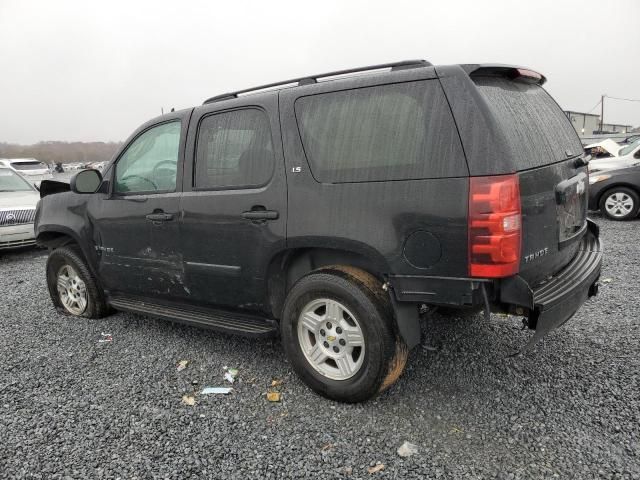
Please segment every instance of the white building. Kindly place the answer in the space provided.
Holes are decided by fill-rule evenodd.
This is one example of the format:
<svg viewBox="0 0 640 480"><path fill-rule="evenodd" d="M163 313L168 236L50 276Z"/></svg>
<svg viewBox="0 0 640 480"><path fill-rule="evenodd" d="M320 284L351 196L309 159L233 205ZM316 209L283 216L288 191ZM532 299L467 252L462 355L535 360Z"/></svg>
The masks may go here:
<svg viewBox="0 0 640 480"><path fill-rule="evenodd" d="M569 119L580 137L586 136L590 136L594 134L600 133L600 115L594 114L570 111L565 111L565 113ZM602 127L603 133L627 133L632 131L633 127L629 125L627 125L604 123Z"/></svg>

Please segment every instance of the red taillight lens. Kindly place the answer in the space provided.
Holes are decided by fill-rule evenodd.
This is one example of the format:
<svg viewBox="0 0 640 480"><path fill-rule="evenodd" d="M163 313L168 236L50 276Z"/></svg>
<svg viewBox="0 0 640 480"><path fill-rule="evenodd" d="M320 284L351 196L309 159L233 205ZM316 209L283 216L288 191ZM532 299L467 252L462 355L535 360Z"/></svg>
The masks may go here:
<svg viewBox="0 0 640 480"><path fill-rule="evenodd" d="M521 243L521 209L518 175L503 175L505 176L470 177L468 222L469 240L469 276L474 277L485 277L496 278L510 276L516 274L519 270Z"/></svg>

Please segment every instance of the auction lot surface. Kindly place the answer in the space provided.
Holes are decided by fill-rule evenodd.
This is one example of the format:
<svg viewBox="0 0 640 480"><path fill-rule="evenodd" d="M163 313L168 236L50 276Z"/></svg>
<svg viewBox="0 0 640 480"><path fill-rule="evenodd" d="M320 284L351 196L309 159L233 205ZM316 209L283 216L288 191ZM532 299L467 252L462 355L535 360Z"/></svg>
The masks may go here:
<svg viewBox="0 0 640 480"><path fill-rule="evenodd" d="M519 318L494 316L488 324L480 316L465 320L435 315L423 323L423 343L412 352L406 372L392 389L373 401L358 405L345 405L323 399L306 388L293 374L276 339L261 342L122 313L100 320L77 319L57 314L47 295L44 277L45 251L32 249L0 254L0 478L234 478L640 478L640 221L617 223L597 217L605 247L604 280L598 298L590 300L568 324L553 333L531 353L523 357L508 358L532 333L520 330ZM223 379L224 365L240 370L230 395L199 395L204 386L231 386ZM273 379L281 380L282 402L268 403L265 396ZM405 440L418 445L418 454L401 459L395 451ZM182 404L182 396L195 393L195 406ZM380 462L386 467L371 475L367 468ZM178 372L175 365L181 360L190 360L186 369ZM103 332L112 334L113 342L99 343Z"/></svg>

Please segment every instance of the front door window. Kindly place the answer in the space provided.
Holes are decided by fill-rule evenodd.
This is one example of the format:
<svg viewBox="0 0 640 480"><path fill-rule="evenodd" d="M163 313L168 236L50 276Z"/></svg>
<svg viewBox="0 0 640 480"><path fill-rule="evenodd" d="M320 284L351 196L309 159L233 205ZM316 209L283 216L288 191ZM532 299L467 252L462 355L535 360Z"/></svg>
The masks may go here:
<svg viewBox="0 0 640 480"><path fill-rule="evenodd" d="M114 192L122 194L169 192L176 190L176 176L181 127L180 121L172 121L154 127L144 132L129 146L116 165Z"/></svg>

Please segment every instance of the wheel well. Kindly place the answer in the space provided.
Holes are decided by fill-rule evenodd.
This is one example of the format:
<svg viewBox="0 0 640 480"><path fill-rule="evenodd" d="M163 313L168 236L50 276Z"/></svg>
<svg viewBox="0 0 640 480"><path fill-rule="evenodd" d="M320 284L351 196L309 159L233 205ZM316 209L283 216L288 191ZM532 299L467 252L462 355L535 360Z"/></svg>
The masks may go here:
<svg viewBox="0 0 640 480"><path fill-rule="evenodd" d="M629 189L633 191L638 195L640 196L640 189L635 185L623 183L619 183L608 187L601 192L599 197L598 198L597 206L600 207L600 203L603 197L613 189L621 187Z"/></svg>
<svg viewBox="0 0 640 480"><path fill-rule="evenodd" d="M267 283L268 301L274 318L280 318L286 296L291 287L301 278L310 272L329 265L346 265L356 267L366 271L383 281L384 266L366 256L351 251L323 248L302 248L298 249L292 249L281 252L273 258L269 265L267 276Z"/></svg>
<svg viewBox="0 0 640 480"><path fill-rule="evenodd" d="M38 235L36 239L37 243L42 246L52 249L58 248L72 243L76 243L74 238L69 235L59 232L49 231L47 232L43 232Z"/></svg>

